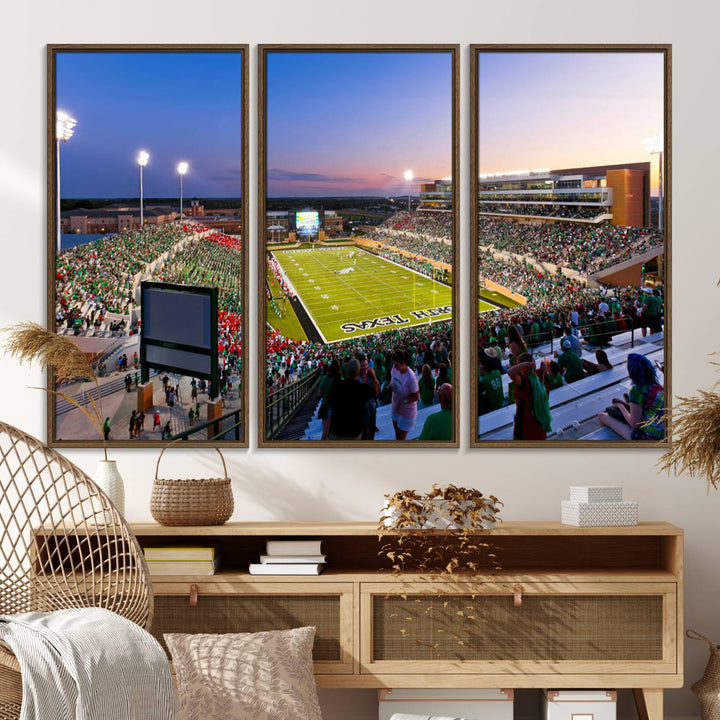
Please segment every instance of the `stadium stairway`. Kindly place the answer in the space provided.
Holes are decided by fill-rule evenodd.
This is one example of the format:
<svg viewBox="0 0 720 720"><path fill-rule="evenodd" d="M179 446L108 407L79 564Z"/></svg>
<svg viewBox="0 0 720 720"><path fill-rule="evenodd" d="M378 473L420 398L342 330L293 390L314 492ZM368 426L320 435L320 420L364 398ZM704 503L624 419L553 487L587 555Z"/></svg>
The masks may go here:
<svg viewBox="0 0 720 720"><path fill-rule="evenodd" d="M139 353L139 347L138 336L128 338L122 338L117 341L107 356L102 359L106 367L106 376L120 372L117 368L117 362L119 357L124 353L128 355L128 360L132 363L132 354L136 349ZM134 372L134 368L123 372L123 376L129 372Z"/></svg>
<svg viewBox="0 0 720 720"><path fill-rule="evenodd" d="M651 336L635 338L635 347L630 347L630 339L629 333L616 336L613 340L613 346L608 349L608 356L614 367L610 370L593 375L551 391L549 396L553 428L547 439L578 439L595 441L600 440L618 439L617 435L606 428L597 428L596 415L611 404L613 398L628 392L631 384L627 373L626 362L629 353L643 354L654 362L662 363L663 357L663 333L657 333ZM484 441L512 441L515 405L507 405L499 409L479 417L479 440ZM503 376L505 390L509 381L507 374ZM662 373L659 374L662 383Z"/></svg>
<svg viewBox="0 0 720 720"><path fill-rule="evenodd" d="M100 397L103 398L120 391L125 392L125 376L129 373L115 373L116 377L108 379L101 379L99 383L100 391ZM67 395L83 407L90 404L87 391L95 388L91 383L83 383L81 390L69 395ZM56 397L56 414L60 415L77 407L63 398ZM151 378L158 374L156 370L151 370L150 373ZM68 394L66 390L60 388L60 391ZM134 370L129 374L134 375Z"/></svg>
<svg viewBox="0 0 720 720"><path fill-rule="evenodd" d="M314 418L320 425L320 436L322 432L321 420L317 420L317 412L319 409L320 401L315 390L314 390L308 398L298 409L292 418L275 439L278 440L303 440L309 425Z"/></svg>

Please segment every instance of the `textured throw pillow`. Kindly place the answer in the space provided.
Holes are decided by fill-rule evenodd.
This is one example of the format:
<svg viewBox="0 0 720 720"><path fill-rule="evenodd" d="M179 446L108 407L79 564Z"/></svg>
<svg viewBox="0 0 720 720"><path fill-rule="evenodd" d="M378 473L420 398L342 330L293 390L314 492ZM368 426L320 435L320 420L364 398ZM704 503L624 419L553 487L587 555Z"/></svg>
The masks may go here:
<svg viewBox="0 0 720 720"><path fill-rule="evenodd" d="M312 651L315 633L314 626L288 630L230 634L164 634L165 639L172 655L177 679L181 720L318 720L322 720L313 672Z"/></svg>

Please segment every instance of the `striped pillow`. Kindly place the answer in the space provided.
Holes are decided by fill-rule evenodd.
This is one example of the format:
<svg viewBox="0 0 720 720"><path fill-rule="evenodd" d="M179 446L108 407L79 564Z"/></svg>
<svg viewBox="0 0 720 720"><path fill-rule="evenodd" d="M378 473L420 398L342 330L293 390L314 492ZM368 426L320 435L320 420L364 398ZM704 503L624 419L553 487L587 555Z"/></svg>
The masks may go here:
<svg viewBox="0 0 720 720"><path fill-rule="evenodd" d="M304 627L291 630L228 634L164 634L173 659L180 702L180 720L276 720L295 718L306 720L322 720L313 672L312 650L315 633L315 627Z"/></svg>

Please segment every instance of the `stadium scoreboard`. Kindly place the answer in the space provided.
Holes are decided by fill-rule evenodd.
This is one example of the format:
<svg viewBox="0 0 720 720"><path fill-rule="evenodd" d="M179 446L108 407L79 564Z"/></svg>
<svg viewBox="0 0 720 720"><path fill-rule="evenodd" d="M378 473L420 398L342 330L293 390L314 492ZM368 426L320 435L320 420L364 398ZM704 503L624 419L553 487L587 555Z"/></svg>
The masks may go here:
<svg viewBox="0 0 720 720"><path fill-rule="evenodd" d="M309 211L305 210L296 212L296 227L298 235L312 236L317 235L320 227L320 215L318 211Z"/></svg>
<svg viewBox="0 0 720 720"><path fill-rule="evenodd" d="M216 397L218 389L218 289L214 287L186 286L177 284L145 281L141 283L141 325L140 354L142 383L148 382L150 369L172 372L210 380L210 397Z"/></svg>

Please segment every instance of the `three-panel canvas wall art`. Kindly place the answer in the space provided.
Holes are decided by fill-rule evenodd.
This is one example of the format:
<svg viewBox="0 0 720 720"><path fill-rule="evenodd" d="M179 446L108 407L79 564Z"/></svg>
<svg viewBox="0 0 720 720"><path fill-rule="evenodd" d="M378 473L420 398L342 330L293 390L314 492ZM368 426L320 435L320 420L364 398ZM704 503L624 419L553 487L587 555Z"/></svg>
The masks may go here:
<svg viewBox="0 0 720 720"><path fill-rule="evenodd" d="M48 327L72 340L92 362L98 383L79 378L48 395L48 442L58 446L94 446L103 442L81 408L100 404L106 442L119 446L157 446L176 441L192 445L248 446L250 394L256 394L259 447L427 447L644 446L668 439L665 406L669 393L670 264L670 46L664 46L424 45L259 45L257 98L249 96L249 46L57 46L48 47ZM257 185L249 186L247 119L257 111ZM460 71L469 67L471 97L460 98ZM460 125L470 120L470 145L461 158ZM256 307L250 303L250 286L257 277ZM251 335L257 343L257 356L249 357ZM467 236L460 231L462 217L470 221Z"/></svg>

